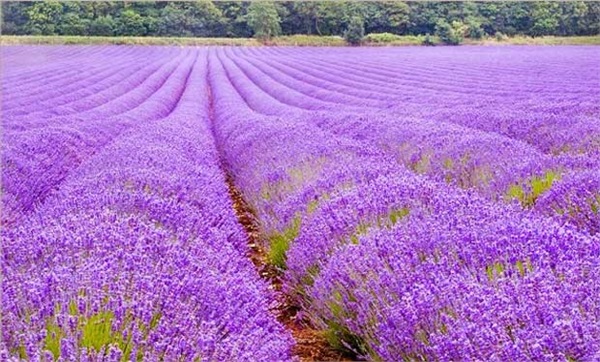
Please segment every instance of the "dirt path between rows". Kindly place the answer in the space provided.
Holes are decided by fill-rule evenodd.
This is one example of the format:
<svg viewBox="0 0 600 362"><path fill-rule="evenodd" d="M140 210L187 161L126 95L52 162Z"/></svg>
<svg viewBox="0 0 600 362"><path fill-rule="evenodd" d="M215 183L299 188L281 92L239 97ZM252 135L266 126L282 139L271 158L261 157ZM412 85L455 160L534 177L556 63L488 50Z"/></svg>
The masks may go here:
<svg viewBox="0 0 600 362"><path fill-rule="evenodd" d="M248 256L255 266L259 276L269 282L272 287L276 301L275 306L270 310L291 334L295 341L295 345L292 351L293 356L302 361L353 361L354 359L331 347L324 336L324 332L314 328L305 320L298 318L299 310L290 303L289 299L282 289L281 272L268 263L266 251L262 247L260 230L258 221L252 210L235 186L233 179L221 159L223 170L235 213L240 223L248 236L247 241L249 248ZM213 91L213 86L209 76L207 74L210 128L216 141L214 126L215 118ZM223 151L216 142L215 146L221 158ZM208 61L209 73L210 71L210 57Z"/></svg>
<svg viewBox="0 0 600 362"><path fill-rule="evenodd" d="M291 304L282 289L281 273L266 262L266 252L261 246L259 225L256 218L238 190L236 189L231 177L227 175L227 182L234 209L240 223L248 235L249 256L261 277L269 282L273 287L277 303L272 312L277 318L290 332L294 338L296 343L292 353L302 361L353 361L349 357L334 349L328 343L323 332L315 329L305 320L298 318L298 309Z"/></svg>

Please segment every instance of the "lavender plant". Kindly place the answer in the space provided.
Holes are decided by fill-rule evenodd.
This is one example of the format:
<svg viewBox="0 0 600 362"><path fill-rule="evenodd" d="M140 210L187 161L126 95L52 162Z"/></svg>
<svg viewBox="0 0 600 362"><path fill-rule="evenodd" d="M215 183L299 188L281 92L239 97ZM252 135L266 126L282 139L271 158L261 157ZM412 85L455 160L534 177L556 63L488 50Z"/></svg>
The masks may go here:
<svg viewBox="0 0 600 362"><path fill-rule="evenodd" d="M0 360L290 360L293 341L270 310L276 304L267 283L259 278L249 258L246 237L234 214L224 175L228 174L258 219L266 260L282 272L283 289L314 325L325 330L330 343L371 360L553 360L586 361L600 358L600 243L599 124L597 50L591 47L563 48L496 47L375 49L107 47L4 47L7 66L2 69L2 288Z"/></svg>

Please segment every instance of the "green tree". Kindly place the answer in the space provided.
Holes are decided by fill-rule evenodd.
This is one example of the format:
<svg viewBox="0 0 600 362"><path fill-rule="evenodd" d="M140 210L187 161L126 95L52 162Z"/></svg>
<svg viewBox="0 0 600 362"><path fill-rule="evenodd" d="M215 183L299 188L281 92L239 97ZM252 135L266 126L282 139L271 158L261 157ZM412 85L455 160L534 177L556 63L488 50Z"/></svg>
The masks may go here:
<svg viewBox="0 0 600 362"><path fill-rule="evenodd" d="M61 23L58 25L57 30L60 35L78 35L80 36L87 35L90 24L90 19L81 18L77 13L73 12L68 12L62 16Z"/></svg>
<svg viewBox="0 0 600 362"><path fill-rule="evenodd" d="M594 35L600 33L600 2L407 2L344 1L287 2L281 3L237 1L215 2L207 0L198 0L186 2L129 1L125 2L105 1L92 2L86 1L2 2L2 32L6 34L59 35L137 35L249 37L253 35L266 39L279 34L299 34L344 35L354 17L362 18L365 33L422 34L434 34L439 21L446 22L438 30L449 34L456 33L451 24L458 22L466 25L466 33L454 34L455 38L463 35L473 38L501 33L510 36L520 34L537 36L542 35Z"/></svg>
<svg viewBox="0 0 600 362"><path fill-rule="evenodd" d="M215 4L221 13L225 27L225 36L230 37L252 37L252 30L248 25L246 16L249 3L240 1L227 1L225 2L216 2Z"/></svg>
<svg viewBox="0 0 600 362"><path fill-rule="evenodd" d="M28 34L37 35L56 35L57 31L57 25L61 23L63 10L63 4L56 1L49 1L47 2L37 2L26 10L28 20L25 25L24 25Z"/></svg>
<svg viewBox="0 0 600 362"><path fill-rule="evenodd" d="M142 36L146 35L146 28L143 17L133 9L125 9L121 14L117 20L117 35L134 36Z"/></svg>
<svg viewBox="0 0 600 362"><path fill-rule="evenodd" d="M105 16L101 16L91 21L89 28L89 34L99 36L112 36L115 34L116 24L115 20L109 15Z"/></svg>
<svg viewBox="0 0 600 362"><path fill-rule="evenodd" d="M534 20L532 16L532 6L535 4L527 2L528 3L523 3L505 4L501 9L501 16L497 22L498 31L510 36L513 36L517 34L526 34L532 26Z"/></svg>
<svg viewBox="0 0 600 362"><path fill-rule="evenodd" d="M586 2L587 7L587 11L585 16L582 22L582 34L589 35L596 34L600 34L600 2Z"/></svg>
<svg viewBox="0 0 600 362"><path fill-rule="evenodd" d="M482 27L481 21L477 18L473 17L469 17L466 21L467 31L468 37L472 39L480 39L484 37L485 33L485 32Z"/></svg>
<svg viewBox="0 0 600 362"><path fill-rule="evenodd" d="M365 5L365 31L368 33L383 33L406 34L410 21L410 8L405 2L373 2Z"/></svg>
<svg viewBox="0 0 600 362"><path fill-rule="evenodd" d="M262 40L267 40L281 33L280 21L281 22L277 7L274 2L259 1L255 1L248 7L247 20L248 24L253 31L255 37Z"/></svg>
<svg viewBox="0 0 600 362"><path fill-rule="evenodd" d="M190 14L197 20L193 23L192 32L197 36L203 36L207 37L212 36L216 36L221 37L227 35L227 22L220 10L215 6L213 2L206 0L193 3L190 9Z"/></svg>
<svg viewBox="0 0 600 362"><path fill-rule="evenodd" d="M450 24L444 20L439 20L436 26L436 34L443 43L450 45L459 45L463 41L466 28L464 24L458 21L454 21Z"/></svg>
<svg viewBox="0 0 600 362"><path fill-rule="evenodd" d="M164 7L161 12L160 21L158 27L158 35L163 36L191 36L192 34L187 23L188 23L188 17L185 10L178 4L173 2Z"/></svg>
<svg viewBox="0 0 600 362"><path fill-rule="evenodd" d="M162 9L158 26L158 34L170 36L199 36L203 37L216 36L225 36L226 32L225 19L223 19L221 12L212 2L206 1L198 1L194 2L182 2L178 3L172 2Z"/></svg>
<svg viewBox="0 0 600 362"><path fill-rule="evenodd" d="M588 12L588 5L582 2L574 2L570 3L561 3L561 13L559 19L559 26L558 30L559 34L564 36L585 34L585 17Z"/></svg>
<svg viewBox="0 0 600 362"><path fill-rule="evenodd" d="M531 36L553 35L557 33L560 19L560 4L548 2L535 3L532 16L535 20L529 32Z"/></svg>
<svg viewBox="0 0 600 362"><path fill-rule="evenodd" d="M344 34L344 38L349 44L354 45L358 45L362 42L365 33L364 28L364 22L362 18L358 16L356 16L351 19L347 29Z"/></svg>
<svg viewBox="0 0 600 362"><path fill-rule="evenodd" d="M439 4L430 2L414 2L409 4L410 9L410 20L409 33L414 35L423 34L431 34L435 33L436 24L439 19Z"/></svg>
<svg viewBox="0 0 600 362"><path fill-rule="evenodd" d="M359 3L325 1L320 3L319 1L317 9L319 16L319 33L323 35L343 35L344 31L345 31L352 16L361 15L357 13L357 9L363 5Z"/></svg>
<svg viewBox="0 0 600 362"><path fill-rule="evenodd" d="M291 2L288 8L288 17L282 19L282 28L284 29L284 33L293 34L301 33L306 34L317 34L322 35L320 28L322 9L322 4L314 1L299 1L297 2Z"/></svg>
<svg viewBox="0 0 600 362"><path fill-rule="evenodd" d="M427 33L422 41L422 45L429 46L434 46L435 44L434 40L433 39L429 33Z"/></svg>
<svg viewBox="0 0 600 362"><path fill-rule="evenodd" d="M97 19L101 17L108 16L112 17L113 19L117 16L124 6L124 3L118 2L96 1L92 1L88 2L85 2L86 10L89 14L89 17L93 19Z"/></svg>
<svg viewBox="0 0 600 362"><path fill-rule="evenodd" d="M26 27L28 20L26 12L26 3L14 2L1 2L2 18L1 22L2 28L1 30L2 34L11 35L20 35L27 34Z"/></svg>

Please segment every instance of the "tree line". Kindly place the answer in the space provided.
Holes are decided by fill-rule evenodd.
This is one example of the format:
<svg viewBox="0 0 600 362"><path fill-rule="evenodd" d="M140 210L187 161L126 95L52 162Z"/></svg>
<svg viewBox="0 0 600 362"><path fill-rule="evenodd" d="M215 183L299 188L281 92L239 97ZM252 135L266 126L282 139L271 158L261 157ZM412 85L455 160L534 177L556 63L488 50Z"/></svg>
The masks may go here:
<svg viewBox="0 0 600 362"><path fill-rule="evenodd" d="M464 36L474 38L489 36L595 35L600 33L600 2L355 2L333 1L291 2L242 2L238 1L220 2L203 1L187 2L69 2L46 1L42 2L2 2L2 35L71 35L94 36L168 36L191 37L251 37L268 38L279 35L307 34L312 35L344 35L351 40L372 33L388 33L400 35L416 35L435 34L451 42Z"/></svg>

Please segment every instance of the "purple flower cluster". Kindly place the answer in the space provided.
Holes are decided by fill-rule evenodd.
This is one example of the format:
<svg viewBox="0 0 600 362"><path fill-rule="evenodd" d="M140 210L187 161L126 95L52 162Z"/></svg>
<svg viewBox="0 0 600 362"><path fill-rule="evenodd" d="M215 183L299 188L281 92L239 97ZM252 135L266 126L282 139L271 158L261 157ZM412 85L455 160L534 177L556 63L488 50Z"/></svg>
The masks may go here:
<svg viewBox="0 0 600 362"><path fill-rule="evenodd" d="M535 206L541 213L545 213L551 216L559 215L560 218L584 230L588 230L593 234L600 233L600 168L597 168L575 173L569 175L555 185L537 201Z"/></svg>
<svg viewBox="0 0 600 362"><path fill-rule="evenodd" d="M592 235L599 216L593 202L597 190L590 180L598 166L597 145L580 143L556 152L539 137L530 139L503 130L519 127L519 119L505 119L508 123L490 131L483 117L479 126L432 114L480 99L506 107L511 83L490 89L480 83L489 70L477 69L443 75L435 65L461 64L465 55L474 67L478 64L471 51L488 60L496 50L407 50L331 50L291 49L217 49L208 56L215 108L215 135L226 164L242 192L258 214L273 263L285 269L285 288L305 310L315 324L327 330L334 341L376 360L590 360L600 354L600 285L595 282L600 272L600 238ZM545 50L532 54L525 48L508 50L516 58L500 59L499 71L511 73L491 78L512 83L520 74L512 65L530 68L530 60L561 61L561 54ZM530 108L546 104L554 108L560 89L550 80L547 94L521 86L522 93L515 101L531 97ZM590 101L597 93L592 81L585 81L571 107L582 107L583 112L597 112L597 106ZM570 212L580 219L564 218L554 205L558 202L577 203L574 195L586 203L585 213ZM597 81L588 58L597 50L582 48L582 72ZM586 119L588 139L600 136L593 119ZM396 69L378 80L377 74L384 68ZM519 117L532 117L524 107ZM547 127L567 127L549 122ZM505 202L515 198L521 203Z"/></svg>
<svg viewBox="0 0 600 362"><path fill-rule="evenodd" d="M330 341L373 360L592 360L600 358L600 138L599 75L594 67L600 53L594 48L469 47L465 48L393 48L389 49L96 47L11 47L2 49L10 66L3 70L2 221L3 227L2 357L38 359L128 359L289 360L292 340L269 312L273 297L250 263L244 234L234 215L223 172L227 172L258 218L268 261L283 270L284 289L316 326L327 331Z"/></svg>
<svg viewBox="0 0 600 362"><path fill-rule="evenodd" d="M80 69L97 64L99 56L109 57L122 76L114 78L115 85L101 84L108 92L67 100L71 91L58 92L48 83L48 95L31 93L51 109L32 107L34 116L21 107L18 95L5 107L16 110L3 117L6 147L3 151L3 184L5 196L11 194L14 207L3 209L2 254L2 326L1 359L59 360L289 360L293 341L269 310L273 299L266 283L260 279L248 257L246 238L236 219L210 127L206 51L169 49L93 48L74 56ZM6 48L7 63L19 67L19 61L39 52L57 53L54 48ZM35 76L54 72L53 61L20 74L25 83L35 83ZM101 85L91 83L72 92L81 92ZM46 125L34 122L45 113ZM140 73L131 72L140 66Z"/></svg>
<svg viewBox="0 0 600 362"><path fill-rule="evenodd" d="M360 61L370 54L340 50L345 60L334 52L327 67L319 71L320 60L308 52L286 51L282 54L253 54L248 50L227 50L230 73L234 75L234 83L241 84L240 77L246 77L248 83L245 98L251 102L263 91L274 100L271 104L256 102L252 106L263 113L291 118L294 113L305 119L312 110L310 119L320 127L346 137L368 141L397 158L401 163L417 172L467 188L474 187L494 200L515 198L515 187L522 188L520 201L529 207L538 196L531 184L550 175L555 179L571 172L600 167L600 110L596 101L600 95L597 85L600 79L593 65L593 56L598 54L594 48L570 49L568 54L544 50L535 53L535 59L560 74L566 73L567 77L561 82L553 80L528 89L527 70L504 77L508 84L525 77L516 94L510 94L510 102L506 102L508 87L490 84L496 77L484 81L479 78L491 76L485 70L473 71L457 76L456 72L442 72L448 63L467 66L485 62L500 62L509 68L526 65L532 55L516 49L509 48L501 53L479 49L461 50L460 58L450 49L436 50L433 54L427 49L403 50L391 49L389 55L402 63L394 66L402 71L390 71L384 57L378 57L378 63ZM575 54L584 70L572 76L564 69ZM414 68L426 58L420 73L434 73L426 76L405 72L405 65ZM475 116L465 116L460 109L482 113ZM557 93L566 105L557 111ZM524 118L536 118L534 126L526 124ZM493 123L492 117L505 117L501 124ZM513 109L523 98L523 108ZM482 102L487 109L473 103ZM502 111L509 104L511 111ZM570 87L564 91L566 81ZM299 66L306 61L306 67Z"/></svg>

